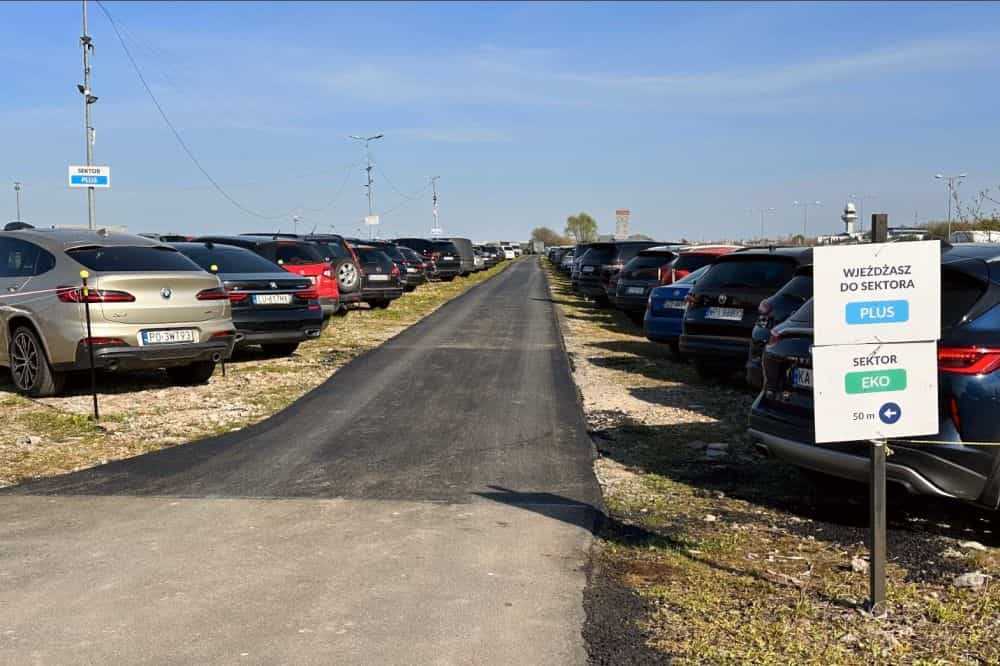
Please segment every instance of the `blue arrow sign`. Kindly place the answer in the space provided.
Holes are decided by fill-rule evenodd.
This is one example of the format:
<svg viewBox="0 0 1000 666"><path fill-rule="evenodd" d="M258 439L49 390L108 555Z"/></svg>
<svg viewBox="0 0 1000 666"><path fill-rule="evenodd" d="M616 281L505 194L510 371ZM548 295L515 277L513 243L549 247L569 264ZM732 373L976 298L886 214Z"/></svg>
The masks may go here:
<svg viewBox="0 0 1000 666"><path fill-rule="evenodd" d="M879 410L878 414L881 421L887 425L891 425L896 423L900 420L902 412L900 406L893 402L887 402Z"/></svg>

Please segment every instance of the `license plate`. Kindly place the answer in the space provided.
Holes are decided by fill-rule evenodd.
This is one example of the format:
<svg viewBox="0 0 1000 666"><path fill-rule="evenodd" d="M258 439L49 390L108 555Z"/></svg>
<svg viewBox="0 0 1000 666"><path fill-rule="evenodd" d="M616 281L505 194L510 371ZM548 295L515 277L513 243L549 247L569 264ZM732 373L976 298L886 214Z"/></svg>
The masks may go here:
<svg viewBox="0 0 1000 666"><path fill-rule="evenodd" d="M813 388L812 372L812 368L794 368L792 374L792 382L793 386L801 388Z"/></svg>
<svg viewBox="0 0 1000 666"><path fill-rule="evenodd" d="M369 281L388 281L390 276L382 274L374 274L368 276Z"/></svg>
<svg viewBox="0 0 1000 666"><path fill-rule="evenodd" d="M743 309L739 308L710 307L707 311L706 316L707 319L716 319L734 321L741 321L743 317Z"/></svg>
<svg viewBox="0 0 1000 666"><path fill-rule="evenodd" d="M416 273L418 269L414 268L409 268L408 266L407 271L409 273Z"/></svg>
<svg viewBox="0 0 1000 666"><path fill-rule="evenodd" d="M443 260L452 260L455 258L452 256L445 256L444 255Z"/></svg>
<svg viewBox="0 0 1000 666"><path fill-rule="evenodd" d="M292 294L255 294L253 297L253 303L257 305L284 305L291 304L292 300Z"/></svg>
<svg viewBox="0 0 1000 666"><path fill-rule="evenodd" d="M594 267L592 266L586 266L582 267L581 272L586 273L590 273L594 272Z"/></svg>
<svg viewBox="0 0 1000 666"><path fill-rule="evenodd" d="M642 287L634 286L630 286L626 288L626 294L633 295L641 295L645 293L645 289Z"/></svg>
<svg viewBox="0 0 1000 666"><path fill-rule="evenodd" d="M682 300L669 300L664 302L663 307L665 309L686 309L686 302Z"/></svg>
<svg viewBox="0 0 1000 666"><path fill-rule="evenodd" d="M197 338L195 329L179 329L175 330L141 331L140 338L143 345L169 344L182 343L191 343L196 342Z"/></svg>

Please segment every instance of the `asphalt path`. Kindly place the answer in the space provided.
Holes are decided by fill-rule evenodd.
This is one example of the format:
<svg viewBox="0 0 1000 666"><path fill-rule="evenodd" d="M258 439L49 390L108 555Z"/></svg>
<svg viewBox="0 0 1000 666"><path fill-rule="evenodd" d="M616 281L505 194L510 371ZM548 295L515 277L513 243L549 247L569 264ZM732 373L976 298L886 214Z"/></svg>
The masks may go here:
<svg viewBox="0 0 1000 666"><path fill-rule="evenodd" d="M0 496L0 663L377 663L382 664L585 663L583 597L592 527L600 509L600 494L592 472L592 451L544 276L534 259L522 261L449 303L410 329L339 370L331 379L276 416L245 430L80 472L7 489Z"/></svg>

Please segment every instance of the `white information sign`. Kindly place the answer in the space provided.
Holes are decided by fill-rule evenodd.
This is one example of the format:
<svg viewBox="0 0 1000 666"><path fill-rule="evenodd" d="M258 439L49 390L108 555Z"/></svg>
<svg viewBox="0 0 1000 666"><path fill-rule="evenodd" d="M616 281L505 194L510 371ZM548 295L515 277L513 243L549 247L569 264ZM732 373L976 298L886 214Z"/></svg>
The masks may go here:
<svg viewBox="0 0 1000 666"><path fill-rule="evenodd" d="M364 218L365 225L379 225L379 215L369 215Z"/></svg>
<svg viewBox="0 0 1000 666"><path fill-rule="evenodd" d="M940 284L940 241L922 241L814 248L814 280L815 344L819 346L853 344L922 341L937 340L940 334L941 289Z"/></svg>
<svg viewBox="0 0 1000 666"><path fill-rule="evenodd" d="M68 183L70 188L110 188L110 166L86 166L72 165L68 167Z"/></svg>
<svg viewBox="0 0 1000 666"><path fill-rule="evenodd" d="M813 374L816 442L839 442L927 435L938 432L937 344L932 341L881 345L853 345L813 347Z"/></svg>

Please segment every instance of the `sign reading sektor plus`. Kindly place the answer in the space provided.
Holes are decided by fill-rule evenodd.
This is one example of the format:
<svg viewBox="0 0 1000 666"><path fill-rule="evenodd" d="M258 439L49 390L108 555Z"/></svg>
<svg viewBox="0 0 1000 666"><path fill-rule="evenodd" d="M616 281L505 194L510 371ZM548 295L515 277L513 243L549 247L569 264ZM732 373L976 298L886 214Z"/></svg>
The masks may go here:
<svg viewBox="0 0 1000 666"><path fill-rule="evenodd" d="M815 323L815 343L819 346L842 344L882 343L936 340L939 334L940 322L940 243L935 241L818 248L814 249Z"/></svg>
<svg viewBox="0 0 1000 666"><path fill-rule="evenodd" d="M820 248L814 250L814 326L813 371L816 439L817 443L927 435L938 431L938 406L936 341L940 334L940 244L936 241Z"/></svg>

